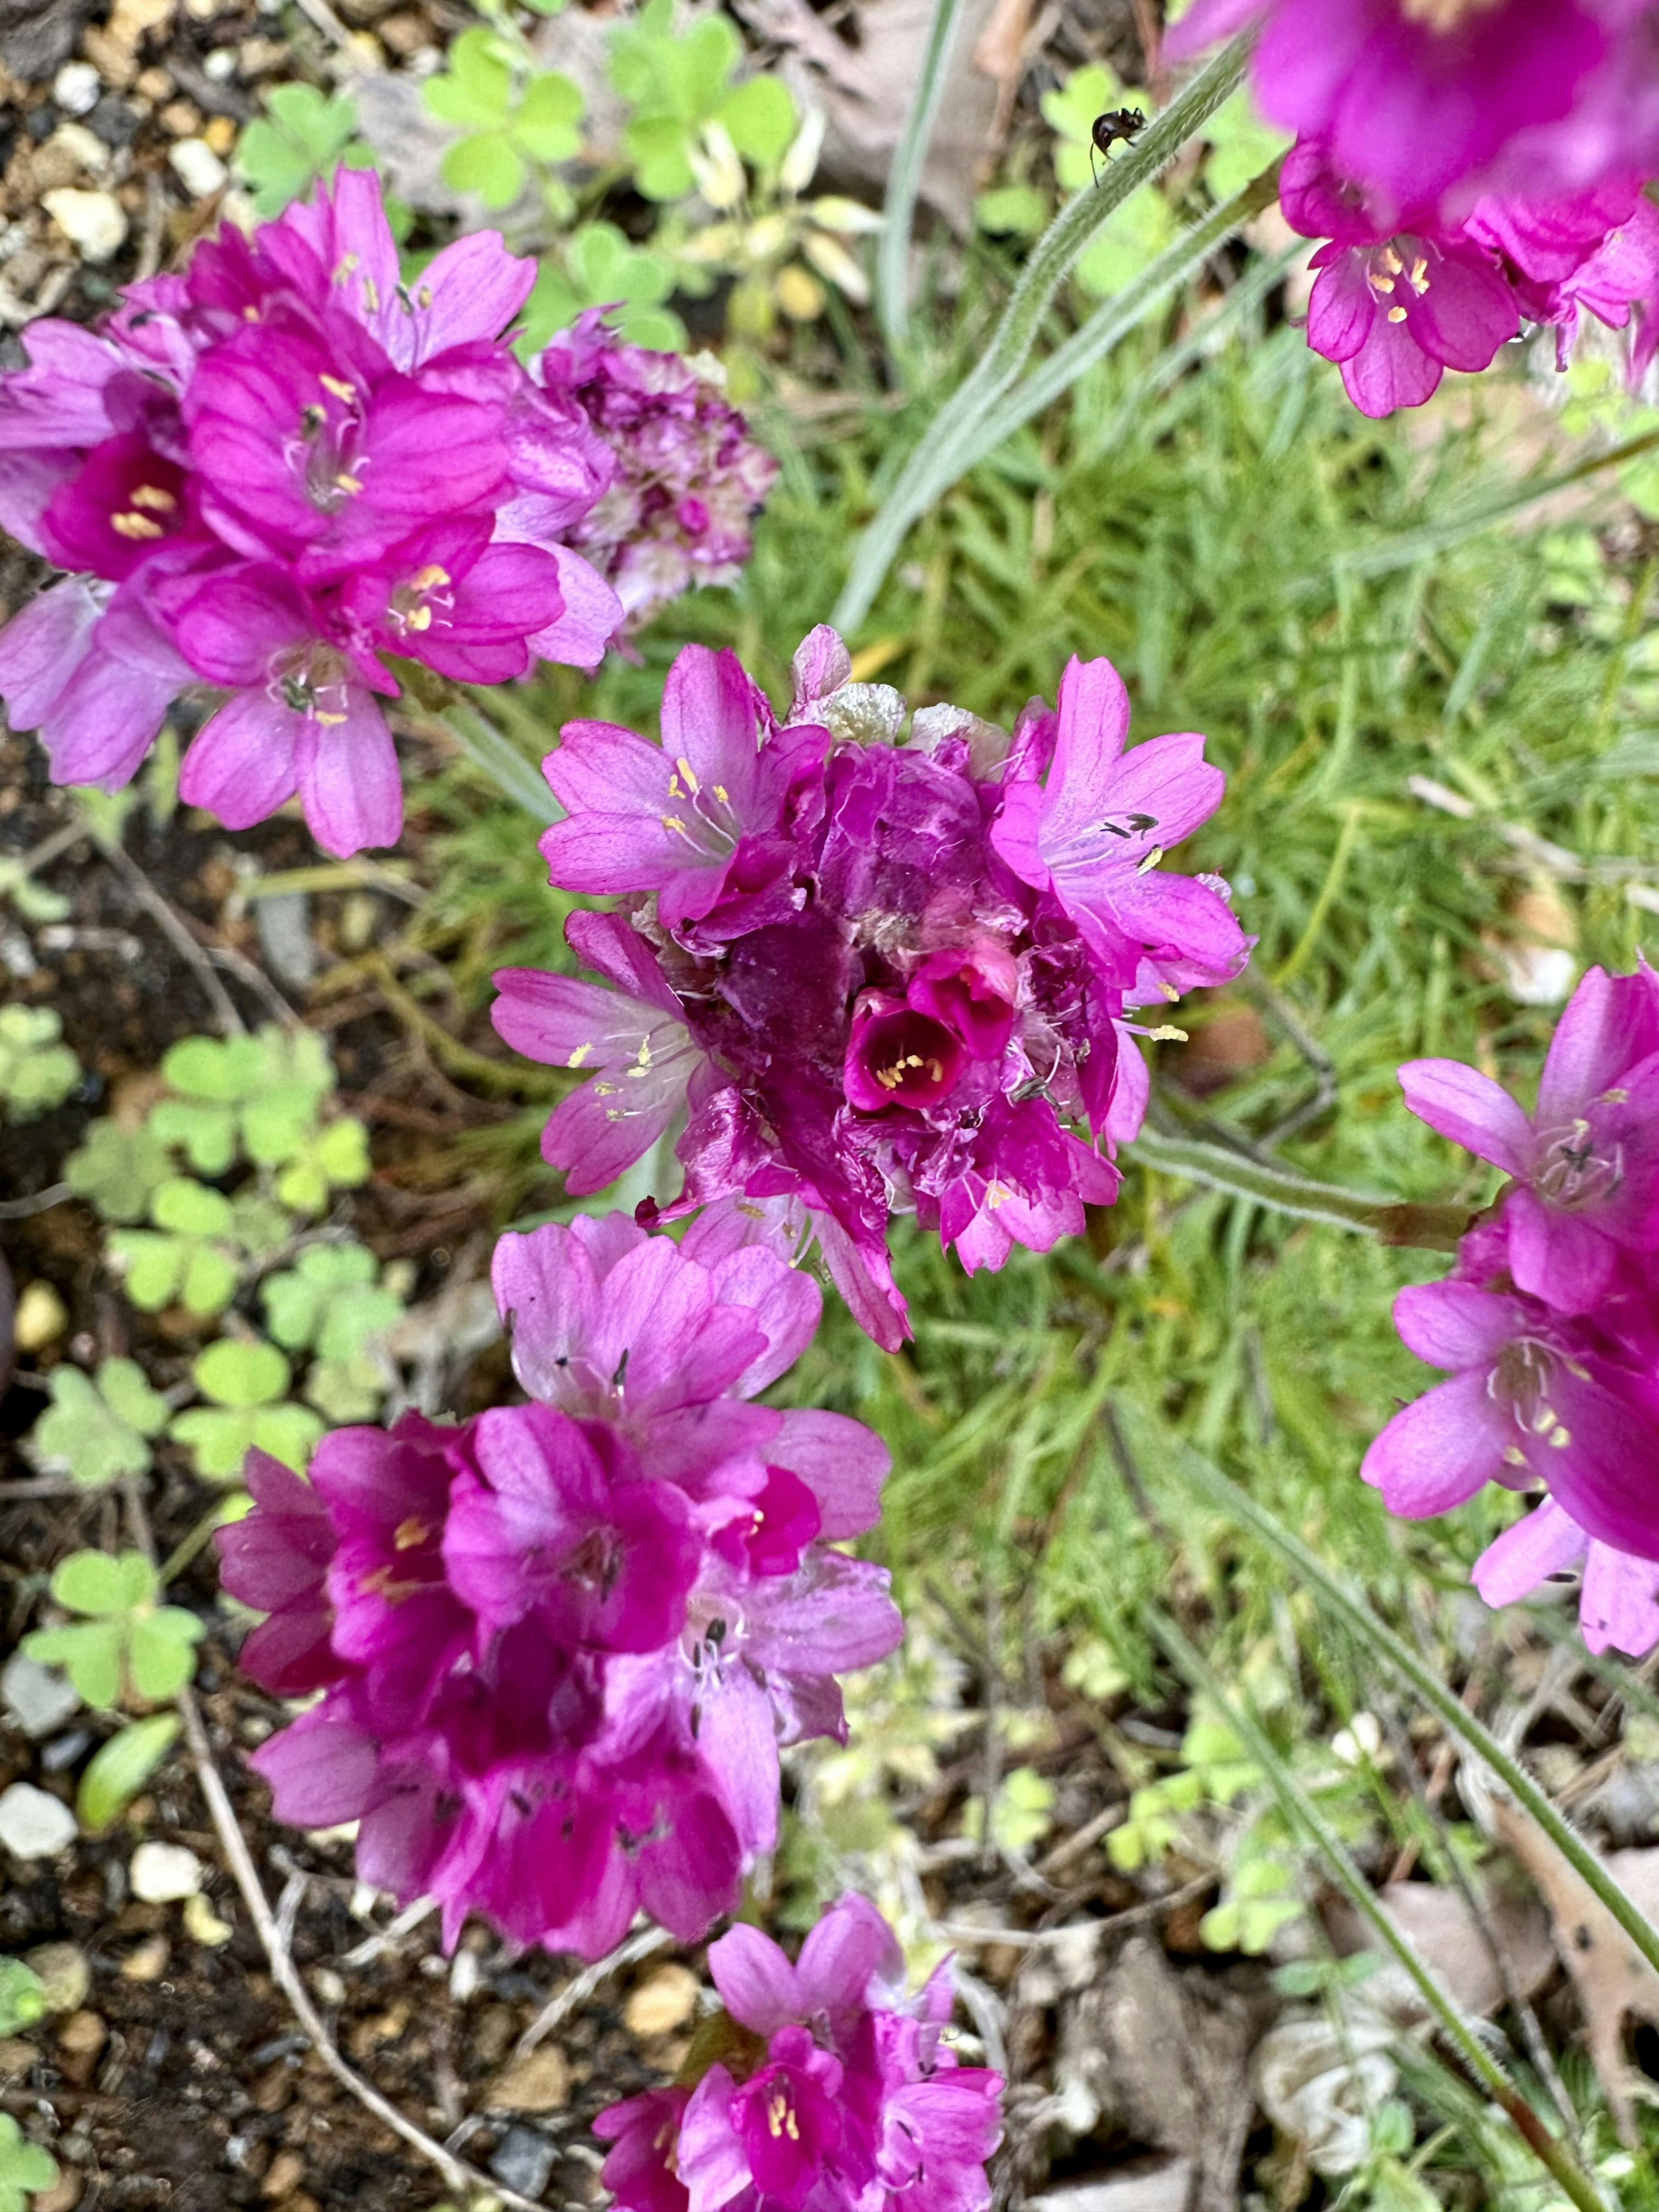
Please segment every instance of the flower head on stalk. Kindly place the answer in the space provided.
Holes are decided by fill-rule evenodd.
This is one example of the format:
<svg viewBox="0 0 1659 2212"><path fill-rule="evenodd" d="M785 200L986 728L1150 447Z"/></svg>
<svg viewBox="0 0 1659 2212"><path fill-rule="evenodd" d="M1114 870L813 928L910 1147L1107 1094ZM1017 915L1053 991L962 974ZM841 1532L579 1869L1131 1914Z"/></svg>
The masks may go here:
<svg viewBox="0 0 1659 2212"><path fill-rule="evenodd" d="M665 686L660 744L609 724L569 724L545 771L567 812L541 842L556 885L629 899L628 912L570 928L574 947L617 989L514 969L498 975L497 1025L510 1042L555 1064L595 1073L549 1121L543 1151L579 1191L604 1186L684 1111L684 1190L656 1218L741 1195L757 1236L817 1234L831 1273L864 1328L890 1346L905 1328L885 1249L889 1218L911 1212L972 1267L1001 1266L1016 1243L1044 1251L1116 1191L1111 1148L1139 1128L1146 1089L1131 1011L1237 975L1249 948L1216 878L1185 878L1161 864L1218 805L1224 782L1194 734L1126 747L1129 701L1109 663L1070 663L1054 709L1034 701L1011 737L950 706L907 714L896 692L855 681L842 641L821 629L796 655L794 702L781 721L732 654L686 647Z"/></svg>
<svg viewBox="0 0 1659 2212"><path fill-rule="evenodd" d="M1448 1510L1489 1482L1547 1492L1546 1503L1498 1539L1476 1566L1476 1584L1491 1602L1506 1601L1554 1572L1583 1563L1581 1614L1591 1648L1645 1651L1659 1637L1659 1310L1652 1257L1659 1243L1659 981L1644 963L1627 977L1590 969L1564 1012L1547 1057L1532 1115L1480 1071L1446 1060L1408 1062L1400 1072L1408 1105L1426 1122L1509 1176L1494 1206L1463 1238L1452 1278L1400 1293L1395 1322L1410 1349L1451 1376L1396 1413L1370 1448L1361 1471L1394 1511L1414 1516Z"/></svg>
<svg viewBox="0 0 1659 2212"><path fill-rule="evenodd" d="M712 1212L678 1246L616 1215L502 1240L495 1284L530 1403L493 1409L453 1427L405 1414L391 1430L338 1429L317 1449L309 1486L255 1454L248 1472L256 1509L219 1542L227 1588L270 1614L243 1649L246 1669L274 1692L324 1694L255 1755L282 1818L306 1826L356 1819L363 1877L405 1898L434 1895L452 1944L469 1911L483 1912L514 1942L599 1955L614 1946L641 1906L688 1942L735 1904L743 1872L776 1841L779 1744L844 1730L836 1674L886 1656L901 1632L882 1572L829 1547L874 1522L887 1455L867 1429L835 1413L778 1412L752 1402L810 1339L820 1307L816 1286Z"/></svg>
<svg viewBox="0 0 1659 2212"><path fill-rule="evenodd" d="M948 1962L915 1998L905 1996L902 1957L890 1928L866 1899L849 1893L825 1912L808 1935L795 1963L758 1929L739 1925L710 1948L708 1963L726 2013L722 2053L694 2085L650 2092L600 2112L594 2130L612 2146L601 2175L625 2212L759 2212L765 2206L798 2212L982 2212L991 2198L984 2166L999 2140L1000 2078L988 2069L961 2067L945 2035L953 2001Z"/></svg>
<svg viewBox="0 0 1659 2212"><path fill-rule="evenodd" d="M579 406L541 387L514 360L506 337L535 274L489 234L448 246L406 288L373 173L347 171L246 240L232 231L199 246L185 272L130 285L101 333L40 321L28 329L29 367L0 376L0 523L69 574L0 633L0 687L15 726L38 728L58 781L120 785L136 770L175 696L198 685L225 695L185 755L180 794L242 828L298 795L319 843L339 854L396 837L403 812L397 757L380 701L398 692L391 659L414 659L456 681L494 682L524 674L537 656L594 666L622 618L617 595L570 544L570 533L611 483L616 461Z"/></svg>

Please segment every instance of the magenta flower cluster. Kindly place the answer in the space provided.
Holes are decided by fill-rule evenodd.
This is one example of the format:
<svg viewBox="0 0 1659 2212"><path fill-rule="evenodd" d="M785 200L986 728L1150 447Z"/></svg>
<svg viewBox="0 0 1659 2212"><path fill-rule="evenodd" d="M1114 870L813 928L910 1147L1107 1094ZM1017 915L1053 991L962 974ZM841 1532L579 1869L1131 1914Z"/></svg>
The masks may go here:
<svg viewBox="0 0 1659 2212"><path fill-rule="evenodd" d="M544 771L568 815L541 840L555 885L628 898L627 912L572 915L570 945L609 987L525 969L500 971L495 1024L520 1051L590 1078L549 1120L543 1150L578 1194L605 1188L684 1112L684 1188L663 1218L741 1193L785 1235L810 1227L860 1324L890 1348L907 1331L885 1246L890 1216L911 1212L972 1269L1001 1266L1016 1243L1041 1251L1082 1227L1085 1202L1109 1203L1120 1181L1109 1149L1139 1128L1148 1083L1128 1012L1237 975L1249 949L1218 878L1179 875L1159 864L1218 805L1224 782L1195 734L1164 736L1127 750L1128 696L1109 662L1070 663L1054 710L1033 702L1010 736L949 705L907 713L896 691L854 680L842 641L821 628L796 654L793 702L781 724L732 653L687 647L665 686L659 745L612 724L570 723Z"/></svg>
<svg viewBox="0 0 1659 2212"><path fill-rule="evenodd" d="M1498 1538L1475 1567L1475 1583L1490 1604L1510 1602L1555 1572L1583 1562L1580 1620L1589 1648L1642 1655L1659 1642L1659 977L1645 963L1627 977L1590 969L1565 1010L1543 1066L1535 1109L1530 1115L1491 1078L1453 1060L1421 1060L1400 1070L1407 1104L1420 1119L1509 1177L1496 1204L1465 1236L1449 1279L1401 1292L1395 1321L1410 1349L1452 1376L1405 1407L1375 1439L1361 1468L1394 1513L1435 1515L1467 1500L1487 1482L1548 1493L1545 1502Z"/></svg>
<svg viewBox="0 0 1659 2212"><path fill-rule="evenodd" d="M709 1948L708 1966L726 2013L722 2056L693 2087L672 2086L612 2106L597 2118L596 2132L613 2145L601 2175L623 2212L983 2212L991 2197L983 2166L998 2141L1000 2078L988 2069L962 2067L944 2036L953 2002L947 1964L915 1999L906 1999L902 1955L884 1919L865 1899L848 1893L818 1920L794 1964L758 1929L738 1925Z"/></svg>
<svg viewBox="0 0 1659 2212"><path fill-rule="evenodd" d="M1614 329L1641 322L1631 354L1633 371L1651 350L1653 305L1659 302L1659 216L1642 186L1659 167L1659 27L1643 0L1198 0L1168 41L1173 55L1252 23L1261 27L1251 61L1255 94L1267 115L1299 135L1282 174L1281 206L1293 229L1321 240L1307 329L1310 346L1340 367L1349 397L1370 416L1426 401L1447 369L1483 370L1525 324L1553 326L1563 365L1585 312Z"/></svg>
<svg viewBox="0 0 1659 2212"><path fill-rule="evenodd" d="M719 362L647 350L624 342L591 309L570 330L556 334L533 368L542 387L578 405L615 455L616 469L607 489L570 532L570 540L616 588L629 623L637 623L693 584L730 584L750 554L751 519L765 500L777 472L777 463L749 437L744 417L722 398Z"/></svg>
<svg viewBox="0 0 1659 2212"><path fill-rule="evenodd" d="M509 255L492 233L458 240L407 289L373 173L340 171L333 185L246 238L229 228L197 248L185 273L132 284L100 332L42 321L27 333L31 367L0 380L4 527L72 574L23 610L0 637L0 684L14 726L40 729L58 781L118 786L133 775L178 693L202 683L229 694L185 754L180 793L241 829L298 793L317 842L336 854L395 839L403 811L396 752L379 702L398 690L386 657L409 657L457 680L495 682L524 673L534 654L593 666L621 617L615 593L567 541L613 473L610 453L573 401L544 391L518 364L502 337L534 282L534 263Z"/></svg>
<svg viewBox="0 0 1659 2212"><path fill-rule="evenodd" d="M306 1828L356 1820L362 1876L396 1896L438 1899L449 1943L470 1911L485 1914L511 1941L599 1956L617 1944L641 1907L687 1942L736 1905L744 1872L776 1842L780 1743L845 1733L836 1674L885 1656L902 1634L884 1571L832 1547L874 1522L888 1455L860 1424L827 1412L780 1413L753 1402L805 1347L820 1316L817 1286L752 1237L747 1215L711 1209L678 1245L616 1215L501 1239L494 1281L529 1403L495 1408L451 1427L406 1413L392 1429L337 1429L315 1451L309 1485L257 1452L246 1473L256 1510L218 1537L226 1588L269 1615L244 1644L243 1667L276 1695L324 1694L254 1755L282 1820Z"/></svg>

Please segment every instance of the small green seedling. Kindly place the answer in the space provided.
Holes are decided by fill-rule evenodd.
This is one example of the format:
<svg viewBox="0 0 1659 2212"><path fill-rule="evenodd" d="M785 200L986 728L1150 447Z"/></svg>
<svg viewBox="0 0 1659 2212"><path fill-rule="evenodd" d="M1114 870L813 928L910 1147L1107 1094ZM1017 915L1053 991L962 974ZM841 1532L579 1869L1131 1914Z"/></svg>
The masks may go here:
<svg viewBox="0 0 1659 2212"><path fill-rule="evenodd" d="M341 1116L319 1127L310 1127L299 1138L276 1178L276 1195L282 1204L301 1214L319 1214L328 1204L331 1189L359 1187L368 1180L371 1170L366 1126L355 1117Z"/></svg>
<svg viewBox="0 0 1659 2212"><path fill-rule="evenodd" d="M1304 1906L1296 1893L1293 1869L1269 1855L1248 1858L1235 1869L1223 1900L1204 1915L1200 1925L1200 1938L1208 1948L1219 1952L1240 1951L1256 1957L1267 1951L1276 1933L1287 1923L1300 1917Z"/></svg>
<svg viewBox="0 0 1659 2212"><path fill-rule="evenodd" d="M1054 1784L1031 1767L1015 1768L1004 1778L993 1801L989 1826L989 1841L997 1849L1017 1854L1027 1850L1046 1833L1052 1824L1055 1793ZM974 1798L964 1808L963 1834L974 1841L985 1839L984 1799Z"/></svg>
<svg viewBox="0 0 1659 2212"><path fill-rule="evenodd" d="M40 1978L21 1959L0 1956L0 2035L9 2036L44 2018L47 2009L46 1990Z"/></svg>
<svg viewBox="0 0 1659 2212"><path fill-rule="evenodd" d="M95 1835L113 1823L163 1761L182 1730L177 1713L164 1712L128 1723L100 1747L83 1771L77 1789L76 1810L84 1831Z"/></svg>
<svg viewBox="0 0 1659 2212"><path fill-rule="evenodd" d="M213 1479L229 1480L239 1475L249 1449L263 1449L299 1473L324 1429L324 1422L309 1407L285 1401L291 1375L289 1363L275 1346L260 1340L224 1339L208 1346L192 1364L192 1376L209 1404L175 1415L169 1433L192 1450L198 1473Z"/></svg>
<svg viewBox="0 0 1659 2212"><path fill-rule="evenodd" d="M59 2178L59 2166L47 2151L25 2139L19 2123L10 2113L0 2113L0 2212L27 2212L27 2197L54 2188Z"/></svg>
<svg viewBox="0 0 1659 2212"><path fill-rule="evenodd" d="M525 71L513 45L487 27L476 25L462 33L449 49L447 70L425 80L421 96L431 114L465 132L444 155L441 166L443 179L457 191L474 193L489 208L508 207L524 191L530 169L568 161L580 150L584 97L576 82L557 71ZM568 213L574 207L567 191L555 183L555 213Z"/></svg>
<svg viewBox="0 0 1659 2212"><path fill-rule="evenodd" d="M289 82L275 88L267 97L267 115L248 123L237 145L234 166L252 189L254 210L262 217L274 217L339 164L357 169L374 166L372 150L356 136L358 118L355 103L347 98L331 98L306 82Z"/></svg>
<svg viewBox="0 0 1659 2212"><path fill-rule="evenodd" d="M370 1338L395 1322L404 1307L397 1291L377 1282L378 1265L368 1249L354 1242L309 1247L301 1253L293 1269L267 1279L262 1291L270 1333L276 1343L292 1352L310 1350L323 1360L349 1360L361 1352Z"/></svg>
<svg viewBox="0 0 1659 2212"><path fill-rule="evenodd" d="M793 99L780 78L759 75L734 88L730 81L743 51L737 31L726 16L715 12L699 17L682 36L674 33L674 0L650 0L638 15L611 34L610 67L611 82L635 110L623 140L641 196L659 202L682 199L697 185L698 141L707 125L719 123L736 155L764 168L779 164L795 134L798 119Z"/></svg>
<svg viewBox="0 0 1659 2212"><path fill-rule="evenodd" d="M0 1007L0 1105L16 1121L35 1118L58 1107L80 1081L81 1066L74 1053L62 1042L62 1019L53 1009L13 1005Z"/></svg>
<svg viewBox="0 0 1659 2212"><path fill-rule="evenodd" d="M22 1641L25 1653L44 1664L62 1665L85 1704L107 1711L135 1699L151 1704L172 1698L192 1679L195 1665L194 1646L204 1632L203 1622L192 1613L158 1603L159 1588L154 1567L137 1551L113 1556L91 1549L70 1555L54 1571L50 1588L55 1602L81 1620L35 1632Z"/></svg>
<svg viewBox="0 0 1659 2212"><path fill-rule="evenodd" d="M335 1083L325 1042L310 1030L287 1031L270 1024L252 1036L222 1040L192 1036L173 1047L162 1059L161 1072L174 1096L155 1107L149 1123L155 1136L182 1147L191 1166L201 1175L218 1176L232 1167L240 1146L257 1164L280 1166L299 1154L318 1121L321 1103Z"/></svg>
<svg viewBox="0 0 1659 2212"><path fill-rule="evenodd" d="M0 899L9 899L21 921L32 926L63 922L73 910L71 900L35 880L22 859L0 859Z"/></svg>
<svg viewBox="0 0 1659 2212"><path fill-rule="evenodd" d="M149 1441L165 1430L171 1413L167 1400L150 1388L139 1365L127 1358L111 1358L100 1363L93 1376L66 1363L53 1369L50 1380L52 1404L38 1422L28 1440L29 1455L42 1474L66 1473L83 1486L94 1487L147 1473L152 1460Z"/></svg>
<svg viewBox="0 0 1659 2212"><path fill-rule="evenodd" d="M92 1124L82 1144L67 1158L64 1176L74 1194L87 1200L106 1221L133 1224L145 1219L153 1192L173 1173L167 1149L147 1123L131 1129L114 1119L103 1118Z"/></svg>
<svg viewBox="0 0 1659 2212"><path fill-rule="evenodd" d="M550 252L544 257L537 282L526 302L518 349L526 357L541 349L556 330L570 325L586 307L607 307L606 322L629 343L658 350L677 350L687 343L680 318L663 305L675 288L674 272L665 258L630 243L621 230L609 222L593 222L577 228L564 245L562 268Z"/></svg>
<svg viewBox="0 0 1659 2212"><path fill-rule="evenodd" d="M205 1317L222 1312L234 1293L240 1264L235 1215L231 1201L220 1193L187 1177L178 1176L161 1183L151 1194L149 1212L153 1230L119 1230L109 1237L110 1257L125 1273L126 1295L141 1311L157 1311L177 1300L190 1314Z"/></svg>

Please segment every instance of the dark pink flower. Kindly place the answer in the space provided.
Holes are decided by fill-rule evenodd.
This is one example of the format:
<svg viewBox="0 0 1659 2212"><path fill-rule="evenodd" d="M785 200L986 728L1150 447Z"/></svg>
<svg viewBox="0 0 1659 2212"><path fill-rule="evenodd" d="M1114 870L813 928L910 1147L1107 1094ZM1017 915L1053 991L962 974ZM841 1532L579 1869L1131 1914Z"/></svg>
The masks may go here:
<svg viewBox="0 0 1659 2212"><path fill-rule="evenodd" d="M408 1413L391 1429L337 1429L317 1448L309 1486L270 1464L250 1466L256 1510L221 1539L228 1588L274 1612L245 1646L250 1670L283 1694L321 1687L325 1697L257 1753L281 1818L309 1826L356 1820L362 1876L401 1897L434 1896L452 1943L469 1911L486 1914L511 1941L598 1955L614 1947L641 1908L690 1942L736 1902L744 1873L777 1838L780 1744L844 1730L836 1674L887 1656L902 1632L883 1571L828 1547L873 1522L887 1455L860 1425L830 1413L782 1413L747 1401L787 1366L811 1334L819 1294L771 1249L714 1214L678 1246L615 1214L504 1240L496 1277L520 1375L538 1399L447 1427Z"/></svg>
<svg viewBox="0 0 1659 2212"><path fill-rule="evenodd" d="M1550 1579L1579 1569L1578 1616L1586 1647L1597 1655L1611 1648L1633 1659L1645 1656L1659 1642L1659 1563L1589 1538L1561 1505L1547 1498L1492 1541L1476 1563L1472 1577L1483 1600L1494 1607L1524 1599Z"/></svg>
<svg viewBox="0 0 1659 2212"><path fill-rule="evenodd" d="M825 1912L808 1936L796 1964L758 1929L739 1925L709 1948L709 1967L730 2019L757 2046L752 2058L730 2057L708 2067L688 2096L683 2087L611 2106L595 2121L596 2133L615 2144L602 2174L624 2212L762 2212L771 2205L797 2212L981 2212L990 2201L985 2165L999 2138L1000 2077L988 2069L961 2068L942 2035L952 2006L948 1966L913 2000L904 1995L902 1957L888 1925L865 1899L848 1893Z"/></svg>
<svg viewBox="0 0 1659 2212"><path fill-rule="evenodd" d="M186 271L129 286L100 334L43 321L30 327L28 368L0 377L0 522L76 579L18 616L0 641L0 681L13 726L39 728L58 780L121 784L137 768L175 696L199 685L232 693L190 749L180 788L234 827L248 826L298 793L319 842L340 855L397 837L403 811L396 752L373 693L396 695L381 654L414 658L456 681L499 682L524 673L536 655L593 666L623 617L615 592L568 544L570 531L608 485L617 463L578 405L543 391L514 358L505 333L535 273L489 234L462 240L436 256L412 291L405 286L374 175L346 172L247 239L232 230L198 246ZM110 600L90 579L120 586Z"/></svg>

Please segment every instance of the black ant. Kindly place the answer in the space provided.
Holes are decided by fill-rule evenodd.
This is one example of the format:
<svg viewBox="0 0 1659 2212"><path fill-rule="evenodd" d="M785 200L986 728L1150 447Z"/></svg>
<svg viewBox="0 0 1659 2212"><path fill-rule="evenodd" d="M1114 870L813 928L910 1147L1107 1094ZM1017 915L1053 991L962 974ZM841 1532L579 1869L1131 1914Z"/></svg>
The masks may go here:
<svg viewBox="0 0 1659 2212"><path fill-rule="evenodd" d="M1146 117L1138 110L1125 107L1101 114L1095 118L1091 126L1091 168L1097 186L1099 182L1097 171L1094 167L1095 152L1109 159L1113 145L1120 141L1129 143L1145 128Z"/></svg>

